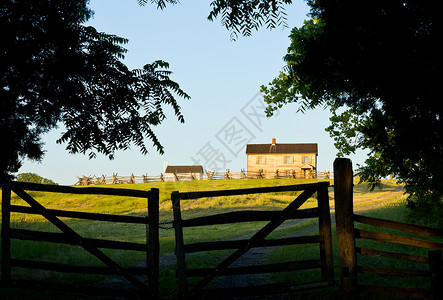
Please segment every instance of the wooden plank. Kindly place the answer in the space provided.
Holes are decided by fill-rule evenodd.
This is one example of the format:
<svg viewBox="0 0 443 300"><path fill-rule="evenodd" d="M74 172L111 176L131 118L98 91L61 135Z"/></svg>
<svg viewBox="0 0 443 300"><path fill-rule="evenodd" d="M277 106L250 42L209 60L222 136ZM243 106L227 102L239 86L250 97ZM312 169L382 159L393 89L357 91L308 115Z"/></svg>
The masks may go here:
<svg viewBox="0 0 443 300"><path fill-rule="evenodd" d="M307 200L315 193L317 187L312 186L304 191L292 202L284 209L281 212L280 216L274 218L266 225L255 234L251 238L248 244L240 248L232 254L217 266L213 271L200 281L197 284L193 289L191 293L197 293L222 271L228 267L245 253L253 247L259 242L265 239L268 235L285 221L289 217Z"/></svg>
<svg viewBox="0 0 443 300"><path fill-rule="evenodd" d="M212 197L229 196L250 194L263 193L279 192L296 191L303 191L307 189L318 189L319 186L329 186L329 180L324 182L313 183L307 184L303 184L282 186L264 187L256 188L238 189L226 190L204 191L195 192L179 193L179 197L184 200L188 200L201 198L206 197Z"/></svg>
<svg viewBox="0 0 443 300"><path fill-rule="evenodd" d="M58 263L54 263L38 261L25 260L19 259L11 259L11 266L16 267L31 269L51 271L58 272L68 273L89 274L114 275L119 275L119 272L108 267L102 266L83 266L66 264ZM122 267L126 272L137 275L146 275L146 269L142 267Z"/></svg>
<svg viewBox="0 0 443 300"><path fill-rule="evenodd" d="M119 215L106 214L85 212L69 211L52 209L46 209L47 211L56 216L60 217L75 218L92 220L103 221L115 222L137 224L146 224L150 221L145 217ZM14 205L11 205L11 211L14 212L32 214L39 214L39 212L31 207Z"/></svg>
<svg viewBox="0 0 443 300"><path fill-rule="evenodd" d="M62 233L54 233L37 231L21 229L11 229L11 238L22 240L39 241L57 243L73 245L80 245ZM123 250L142 251L147 252L146 245L137 243L107 240L102 239L84 238L85 241L98 248L103 248Z"/></svg>
<svg viewBox="0 0 443 300"><path fill-rule="evenodd" d="M398 259L406 260L414 262L424 263L428 263L430 258L426 257L418 256L409 254L405 254L390 252L379 250L374 249L362 248L357 247L356 249L358 254L359 253L362 255L368 255Z"/></svg>
<svg viewBox="0 0 443 300"><path fill-rule="evenodd" d="M265 211L243 210L245 211L240 211L224 213L190 219L182 220L182 226L185 227L202 226L222 224L226 224L242 222L265 221L269 221L276 216L280 215L280 211ZM292 219L311 218L318 217L318 208L312 208L310 209L306 209L300 210L295 213L287 220Z"/></svg>
<svg viewBox="0 0 443 300"><path fill-rule="evenodd" d="M87 251L96 257L106 265L116 271L127 280L133 284L142 294L147 294L147 289L145 285L140 281L132 275L124 270L122 270L120 266L107 256L101 251L95 247L89 244L79 235L63 222L44 208L44 207L29 195L21 189L16 186L14 186L12 190L21 198L26 201L29 205L39 212L43 216L54 225L77 243Z"/></svg>
<svg viewBox="0 0 443 300"><path fill-rule="evenodd" d="M148 203L148 217L147 217L150 222L148 229L147 236L147 265L148 283L150 298L154 299L158 299L159 295L159 254L160 250L159 237L159 189L152 188L149 198L147 199Z"/></svg>
<svg viewBox="0 0 443 300"><path fill-rule="evenodd" d="M321 260L304 260L302 261L289 262L281 263L269 264L248 266L227 268L222 271L218 273L218 276L239 275L248 274L259 274L264 273L283 272L316 269L321 267ZM187 277L201 277L206 276L211 273L215 269L211 268L201 268L197 269L193 269L187 270Z"/></svg>
<svg viewBox="0 0 443 300"><path fill-rule="evenodd" d="M430 272L427 270L414 270L398 269L388 268L369 266L358 266L357 268L358 272L363 273L368 273L382 275L396 276L405 277L415 276L428 277L430 276Z"/></svg>
<svg viewBox="0 0 443 300"><path fill-rule="evenodd" d="M11 190L9 184L2 184L2 217L1 240L2 238L1 246L2 252L1 279L3 284L7 284L11 278L11 267L10 262L11 256L10 233L10 218L11 210L10 212L11 198Z"/></svg>
<svg viewBox="0 0 443 300"><path fill-rule="evenodd" d="M49 192L63 193L80 194L94 194L101 195L122 196L133 197L148 198L149 194L149 191L136 190L130 189L111 188L95 187L77 187L54 185L38 184L34 183L20 182L14 182L13 185L19 187L24 190L40 191Z"/></svg>
<svg viewBox="0 0 443 300"><path fill-rule="evenodd" d="M367 239L384 242L399 244L413 246L430 249L439 250L443 250L443 243L434 242L416 238L406 237L401 236L389 233L385 233L363 230L359 229L355 229L356 238Z"/></svg>
<svg viewBox="0 0 443 300"><path fill-rule="evenodd" d="M380 286L376 286L358 285L359 289L363 292L381 294L387 295L391 295L395 297L418 298L430 298L431 294L429 289L412 288L396 287Z"/></svg>
<svg viewBox="0 0 443 300"><path fill-rule="evenodd" d="M202 242L184 245L184 249L185 253L191 253L207 251L220 250L237 249L246 245L250 240L234 240L232 241L224 241ZM267 240L263 240L256 243L254 247L267 247L278 246L291 245L302 244L317 243L321 240L320 236L316 235L317 236L307 236L286 238Z"/></svg>
<svg viewBox="0 0 443 300"><path fill-rule="evenodd" d="M381 219L354 214L353 217L354 221L365 224L379 227L388 228L399 230L426 237L431 237L438 236L443 237L443 230L439 229L421 226L410 224L394 221Z"/></svg>

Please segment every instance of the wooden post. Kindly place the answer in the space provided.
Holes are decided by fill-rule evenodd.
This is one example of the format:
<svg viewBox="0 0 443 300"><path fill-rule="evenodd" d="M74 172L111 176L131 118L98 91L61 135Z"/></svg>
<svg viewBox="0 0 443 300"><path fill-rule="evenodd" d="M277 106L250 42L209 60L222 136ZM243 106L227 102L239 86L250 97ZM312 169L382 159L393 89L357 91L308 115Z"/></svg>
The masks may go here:
<svg viewBox="0 0 443 300"><path fill-rule="evenodd" d="M440 250L429 250L429 262L431 286L432 299L443 299L443 272L442 251Z"/></svg>
<svg viewBox="0 0 443 300"><path fill-rule="evenodd" d="M263 169L259 169L258 172L257 178L261 178L262 180L263 176Z"/></svg>
<svg viewBox="0 0 443 300"><path fill-rule="evenodd" d="M175 180L175 181L179 181L179 177L178 177L177 173L173 172L173 173Z"/></svg>
<svg viewBox="0 0 443 300"><path fill-rule="evenodd" d="M342 288L346 294L350 294L356 291L357 285L357 262L355 244L353 216L353 178L352 163L350 159L342 158L336 158L334 162L334 182L336 229L339 248L340 268L340 276Z"/></svg>
<svg viewBox="0 0 443 300"><path fill-rule="evenodd" d="M150 298L153 299L158 299L159 295L159 228L159 189L152 188L150 192L150 196L148 198L148 228L147 251L148 282Z"/></svg>
<svg viewBox="0 0 443 300"><path fill-rule="evenodd" d="M1 280L3 285L7 285L11 278L11 268L10 245L10 213L11 190L10 183L5 183L7 184L2 185L2 229L1 233L2 241L2 253Z"/></svg>
<svg viewBox="0 0 443 300"><path fill-rule="evenodd" d="M329 182L321 182L318 189L317 194L318 205L319 213L319 233L322 239L320 246L320 253L322 264L322 276L324 281L327 281L330 286L335 285L334 278L333 253L332 242L331 223L330 214L329 199L328 192Z"/></svg>
<svg viewBox="0 0 443 300"><path fill-rule="evenodd" d="M180 202L180 196L178 191L171 192L171 198L173 209L173 213L174 221L173 225L175 232L175 237L176 245L175 252L177 259L177 265L178 267L177 274L179 278L179 297L184 299L186 292L187 287L186 272L186 264L184 248L183 228L182 225Z"/></svg>

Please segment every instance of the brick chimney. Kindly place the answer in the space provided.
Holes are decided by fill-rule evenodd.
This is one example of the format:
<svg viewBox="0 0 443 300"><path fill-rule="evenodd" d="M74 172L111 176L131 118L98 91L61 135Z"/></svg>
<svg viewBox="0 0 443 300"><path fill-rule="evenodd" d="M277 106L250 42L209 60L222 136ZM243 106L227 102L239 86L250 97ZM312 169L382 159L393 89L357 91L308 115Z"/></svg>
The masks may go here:
<svg viewBox="0 0 443 300"><path fill-rule="evenodd" d="M274 138L272 138L272 145L275 145L276 143L276 139Z"/></svg>

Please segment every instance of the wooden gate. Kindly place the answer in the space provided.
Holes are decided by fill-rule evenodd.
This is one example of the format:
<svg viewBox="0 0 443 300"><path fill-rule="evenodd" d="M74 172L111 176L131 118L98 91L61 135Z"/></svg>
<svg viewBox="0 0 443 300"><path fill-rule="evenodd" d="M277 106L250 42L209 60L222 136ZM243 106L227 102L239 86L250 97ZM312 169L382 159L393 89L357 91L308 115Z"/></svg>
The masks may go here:
<svg viewBox="0 0 443 300"><path fill-rule="evenodd" d="M217 191L186 192L188 193L172 192L171 197L173 207L176 247L175 251L178 265L177 275L179 279L179 293L181 297L201 297L211 294L219 296L225 294L249 295L256 294L289 293L302 289L315 288L334 285L333 258L332 248L330 215L328 193L329 181L310 184ZM290 191L302 191L300 195L281 211L242 211L225 213L204 217L183 220L181 216L181 201L194 200L205 197L214 197L266 193L285 192ZM215 278L219 276L280 272L299 270L316 269L321 268L321 279L317 282L302 285L288 284L277 284L230 289L207 289L208 284ZM320 258L316 260L297 261L277 264L256 265L243 267L229 267L249 250L255 247L263 247L301 244L305 243L318 243L320 250ZM270 221L248 240L237 240L184 244L184 237L183 228L188 227L245 222L252 221ZM319 235L274 239L264 239L286 220L297 218L319 218ZM186 266L186 253L230 249L235 251L213 269L198 269L188 270ZM299 209L302 204L315 193L317 193L318 207L311 209ZM203 277L196 285L189 289L187 277Z"/></svg>
<svg viewBox="0 0 443 300"><path fill-rule="evenodd" d="M136 289L136 294L143 297L158 298L159 255L158 214L159 190L154 188L149 191L141 191L125 189L101 188L90 187L86 188L77 188L65 186L46 185L17 182L2 185L2 285L12 287L32 287L57 289L65 291L78 291L103 293L107 291L67 285L57 285L31 281L15 280L11 275L11 268L15 267L73 273L94 274L108 274L119 275L126 279ZM48 209L43 206L24 190L78 194L95 194L147 198L148 217L136 216L129 216ZM105 267L97 267L72 265L49 262L34 261L12 258L10 239L28 240L35 241L78 245L104 263ZM102 221L139 224L147 226L147 239L146 244L87 238L82 237L58 217L63 217ZM55 233L11 228L11 212L41 215L59 229L62 233ZM123 268L98 248L105 248L146 252L147 268ZM25 201L30 206L11 205L11 191ZM148 277L148 286L135 275L143 275ZM111 293L119 293L119 291L111 291Z"/></svg>
<svg viewBox="0 0 443 300"><path fill-rule="evenodd" d="M340 266L340 281L343 292L348 296L362 292L386 294L398 297L443 299L443 267L442 256L443 244L440 240L443 236L443 230L359 215L353 213L353 181L352 162L345 158L337 158L334 163L334 177L336 229L339 248ZM391 276L407 278L414 278L425 277L424 282L428 281L430 288L418 287L419 288L392 286L392 284L374 285L368 286L367 282L358 280L359 274L368 273L371 277L382 276L386 278ZM409 251L419 248L429 249L427 255L417 255L410 253L402 253L389 249L391 244L407 245ZM403 261L407 262L407 268L392 267L388 264L390 260ZM355 243L362 240L370 240L380 242L369 247L360 246ZM365 224L371 230L354 228L354 224ZM372 258L364 264L359 262L365 256ZM430 237L439 237L440 242L425 239ZM386 229L396 229L396 233L382 232ZM375 257L381 258L376 261Z"/></svg>

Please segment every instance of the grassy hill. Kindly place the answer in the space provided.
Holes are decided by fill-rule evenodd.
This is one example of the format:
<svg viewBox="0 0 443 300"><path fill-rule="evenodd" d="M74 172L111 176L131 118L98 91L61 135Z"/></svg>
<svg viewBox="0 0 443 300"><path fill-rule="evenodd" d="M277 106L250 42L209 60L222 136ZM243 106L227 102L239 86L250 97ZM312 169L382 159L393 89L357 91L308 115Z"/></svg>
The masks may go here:
<svg viewBox="0 0 443 300"><path fill-rule="evenodd" d="M234 189L267 186L301 184L318 181L305 179L253 179L249 180L227 180L166 182L126 185L105 185L109 187L147 190L154 188L160 189L160 218L163 228L160 232L161 254L161 292L163 296L174 294L176 287L175 280L174 233L171 225L172 217L170 195L172 191L186 192L190 191ZM114 196L61 194L38 192L28 193L47 208L78 211L128 215L146 215L148 205L144 199ZM184 219L191 217L200 216L242 209L281 210L295 198L296 193L291 193L277 193L223 197L205 198L197 200L183 201L182 207ZM370 191L366 185L356 185L354 189L354 202L356 211L400 221L404 220L404 210L402 204L403 194L402 187L396 185L394 181L387 180L383 182L384 189ZM48 243L12 240L12 249L13 258L81 265L102 265L99 261L78 246L61 245ZM144 225L113 223L62 218L70 227L85 237L145 243L146 229ZM262 222L255 222L202 227L185 229L185 244L194 241L243 238L251 235L265 224ZM109 276L100 276L96 275L82 276L43 271L33 272L24 269L13 268L13 277L27 279L31 278L62 282L99 282L105 284L110 280ZM11 219L11 227L53 232L59 231L40 216L14 213ZM113 250L103 250L116 261L126 266L140 266L144 264L145 258L142 253ZM291 232L314 229L317 221L311 219L300 222L288 223L272 235L285 236ZM190 260L189 264L210 265L221 258L206 254L199 254ZM309 199L302 208L316 207L316 199ZM334 212L333 187L329 191L331 211ZM25 205L24 201L13 195L12 204ZM278 260L282 255L276 252L268 256L273 261ZM16 295L17 291L9 292Z"/></svg>

